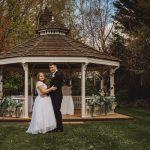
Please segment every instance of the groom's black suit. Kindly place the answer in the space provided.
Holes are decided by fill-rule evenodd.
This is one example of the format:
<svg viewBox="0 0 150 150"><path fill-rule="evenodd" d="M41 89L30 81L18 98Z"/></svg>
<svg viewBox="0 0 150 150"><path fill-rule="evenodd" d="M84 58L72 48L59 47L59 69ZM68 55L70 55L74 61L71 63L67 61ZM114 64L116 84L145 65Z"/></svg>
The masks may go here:
<svg viewBox="0 0 150 150"><path fill-rule="evenodd" d="M63 97L62 91L63 81L64 76L62 72L59 70L57 70L52 79L50 83L50 87L51 86L57 87L57 90L50 92L50 94L51 98L54 111L57 124L57 129L59 130L63 130L62 119L62 115L60 111L62 99Z"/></svg>

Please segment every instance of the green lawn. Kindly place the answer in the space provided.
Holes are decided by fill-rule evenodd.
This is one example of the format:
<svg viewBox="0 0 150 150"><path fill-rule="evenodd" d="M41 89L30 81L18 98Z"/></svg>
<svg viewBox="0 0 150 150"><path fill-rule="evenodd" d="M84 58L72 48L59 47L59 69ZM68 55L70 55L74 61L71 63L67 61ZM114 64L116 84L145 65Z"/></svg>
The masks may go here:
<svg viewBox="0 0 150 150"><path fill-rule="evenodd" d="M28 124L4 123L0 123L0 150L50 150L48 149L55 150L150 150L150 109L140 108L122 108L117 110L117 112L130 115L136 118L134 120L126 121L121 121L99 122L95 122L78 125L64 125L65 132L61 133L52 133L33 135L26 134L25 132L28 126Z"/></svg>

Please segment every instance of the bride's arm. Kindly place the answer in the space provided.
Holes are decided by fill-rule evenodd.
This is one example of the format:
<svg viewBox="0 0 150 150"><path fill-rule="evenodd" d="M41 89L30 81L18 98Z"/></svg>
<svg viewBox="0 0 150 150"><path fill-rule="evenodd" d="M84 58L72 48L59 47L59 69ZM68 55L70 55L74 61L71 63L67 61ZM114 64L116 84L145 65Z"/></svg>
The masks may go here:
<svg viewBox="0 0 150 150"><path fill-rule="evenodd" d="M56 88L52 86L51 88L47 89L46 89L42 86L40 86L38 87L40 91L42 94L46 94L54 90L56 90Z"/></svg>

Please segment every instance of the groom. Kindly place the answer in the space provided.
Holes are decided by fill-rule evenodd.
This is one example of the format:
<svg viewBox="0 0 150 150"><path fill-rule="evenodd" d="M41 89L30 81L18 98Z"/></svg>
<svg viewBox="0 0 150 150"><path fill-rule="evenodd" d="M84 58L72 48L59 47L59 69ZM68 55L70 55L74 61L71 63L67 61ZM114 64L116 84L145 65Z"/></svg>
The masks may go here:
<svg viewBox="0 0 150 150"><path fill-rule="evenodd" d="M51 92L50 91L50 96L51 98L54 111L57 124L57 128L53 131L59 132L63 132L62 117L62 115L60 111L62 99L63 97L62 91L63 81L63 80L64 77L63 72L62 73L59 69L58 71L57 64L53 63L50 64L49 63L49 67L51 74L52 72L52 79L50 83L50 87L53 86L57 88L57 89Z"/></svg>

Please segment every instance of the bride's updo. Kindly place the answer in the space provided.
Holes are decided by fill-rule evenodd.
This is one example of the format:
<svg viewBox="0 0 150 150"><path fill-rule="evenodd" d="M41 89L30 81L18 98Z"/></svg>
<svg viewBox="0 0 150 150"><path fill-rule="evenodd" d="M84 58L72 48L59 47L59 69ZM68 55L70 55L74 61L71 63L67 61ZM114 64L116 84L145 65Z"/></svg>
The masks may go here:
<svg viewBox="0 0 150 150"><path fill-rule="evenodd" d="M39 78L42 73L45 79L45 73L43 72L39 72L37 75L37 81L41 81L40 80Z"/></svg>

